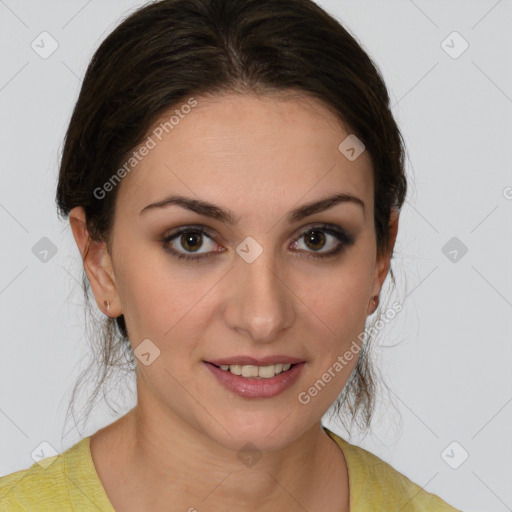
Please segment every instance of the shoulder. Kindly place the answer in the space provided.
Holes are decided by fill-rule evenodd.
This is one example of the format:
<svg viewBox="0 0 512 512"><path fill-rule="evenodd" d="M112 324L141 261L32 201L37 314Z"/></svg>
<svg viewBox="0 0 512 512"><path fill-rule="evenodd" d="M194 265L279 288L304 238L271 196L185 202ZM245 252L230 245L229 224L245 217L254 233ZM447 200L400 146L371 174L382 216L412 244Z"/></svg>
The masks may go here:
<svg viewBox="0 0 512 512"><path fill-rule="evenodd" d="M85 438L60 455L45 458L35 463L28 468L0 477L0 511L5 512L29 511L34 512L52 510L64 510L73 509L69 489L72 484L68 465L80 462L80 455L87 446L88 438Z"/></svg>
<svg viewBox="0 0 512 512"><path fill-rule="evenodd" d="M325 428L326 432L341 448L345 457L348 468L351 499L351 512L364 512L368 510L399 510L403 512L459 512L461 511L451 506L436 495L428 492L374 454L358 446L352 444Z"/></svg>

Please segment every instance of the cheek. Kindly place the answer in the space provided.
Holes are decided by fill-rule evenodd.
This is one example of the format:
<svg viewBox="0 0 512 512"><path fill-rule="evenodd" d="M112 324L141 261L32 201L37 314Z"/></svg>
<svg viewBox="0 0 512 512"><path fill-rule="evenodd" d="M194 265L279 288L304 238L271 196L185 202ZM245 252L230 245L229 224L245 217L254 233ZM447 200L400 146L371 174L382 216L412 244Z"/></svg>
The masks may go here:
<svg viewBox="0 0 512 512"><path fill-rule="evenodd" d="M222 286L213 288L224 273L195 268L192 264L183 264L175 261L160 248L146 248L119 251L120 256L116 262L116 277L126 323L134 347L144 339L148 338L167 347L172 339L180 339L180 346L190 351L192 340L199 340L223 300L219 294L234 276L228 276ZM325 269L309 270L306 277L303 271L291 272L286 277L297 296L290 295L289 300L294 303L297 311L297 328L309 337L315 337L312 350L324 359L327 354L337 353L364 329L373 267L368 248L360 244L358 250L352 251L341 264ZM131 247L140 247L140 244L132 243Z"/></svg>
<svg viewBox="0 0 512 512"><path fill-rule="evenodd" d="M149 250L146 255L135 252L121 262L116 272L118 288L122 303L123 312L132 343L136 346L142 340L148 338L155 341L159 346L168 345L171 339L179 338L181 347L187 348L187 339L197 339L198 335L203 327L201 318L205 315L205 296L211 285L194 275L183 266L167 261L167 255L159 255L149 262Z"/></svg>
<svg viewBox="0 0 512 512"><path fill-rule="evenodd" d="M307 325L303 325L303 332L307 332L311 338L310 351L315 362L311 367L311 372L306 380L308 388L303 390L307 395L301 395L315 403L319 408L326 407L336 399L348 380L357 362L360 352L367 316L368 294L371 284L371 263L359 260L359 264L353 264L339 267L338 271L331 273L328 281L318 280L316 289L308 286L307 295L310 299L306 303L312 311L307 311Z"/></svg>
<svg viewBox="0 0 512 512"><path fill-rule="evenodd" d="M309 351L313 362L304 381L305 385L298 396L299 404L310 404L316 413L328 408L337 398L346 384L357 362L360 352L367 314L369 280L362 271L361 274L341 270L323 286L319 286L315 294L310 292L310 300L307 304L310 310L306 311L307 315L301 330L310 338Z"/></svg>
<svg viewBox="0 0 512 512"><path fill-rule="evenodd" d="M348 333L352 334L355 330L364 328L369 300L368 296L371 285L371 269L366 265L348 265L338 267L340 268L321 279L316 281L315 285L309 285L303 291L305 302L310 310L310 314L322 320L328 332L338 340L345 339Z"/></svg>

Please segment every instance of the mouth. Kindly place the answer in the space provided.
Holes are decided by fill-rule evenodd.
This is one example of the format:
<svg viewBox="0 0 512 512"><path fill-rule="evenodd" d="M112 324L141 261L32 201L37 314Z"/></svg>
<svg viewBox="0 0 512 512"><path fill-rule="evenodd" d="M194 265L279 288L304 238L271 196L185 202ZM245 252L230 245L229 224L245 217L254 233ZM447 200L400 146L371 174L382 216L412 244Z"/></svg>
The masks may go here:
<svg viewBox="0 0 512 512"><path fill-rule="evenodd" d="M241 397L248 398L270 398L278 395L293 385L299 377L305 365L305 361L297 358L291 358L282 356L257 360L253 358L244 357L211 361L202 361L215 377L217 381L223 387Z"/></svg>
<svg viewBox="0 0 512 512"><path fill-rule="evenodd" d="M262 366L252 365L231 364L229 365L217 365L209 363L223 371L229 372L235 375L253 379L270 379L278 375L289 371L296 364L284 363L280 363Z"/></svg>

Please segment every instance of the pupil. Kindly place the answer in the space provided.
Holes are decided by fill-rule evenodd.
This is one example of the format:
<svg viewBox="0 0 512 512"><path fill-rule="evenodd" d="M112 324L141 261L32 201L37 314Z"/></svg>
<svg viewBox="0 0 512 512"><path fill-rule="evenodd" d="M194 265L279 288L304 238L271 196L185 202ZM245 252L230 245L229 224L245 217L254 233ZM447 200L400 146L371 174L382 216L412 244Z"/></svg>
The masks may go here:
<svg viewBox="0 0 512 512"><path fill-rule="evenodd" d="M202 243L201 239L201 235L196 233L188 233L183 235L182 236L182 244L185 249L192 251L196 251L201 247Z"/></svg>
<svg viewBox="0 0 512 512"><path fill-rule="evenodd" d="M324 244L325 240L325 235L320 231L311 231L310 230L309 235L305 235L306 240L306 244L311 248L315 250L321 249ZM313 246L310 245L311 242Z"/></svg>

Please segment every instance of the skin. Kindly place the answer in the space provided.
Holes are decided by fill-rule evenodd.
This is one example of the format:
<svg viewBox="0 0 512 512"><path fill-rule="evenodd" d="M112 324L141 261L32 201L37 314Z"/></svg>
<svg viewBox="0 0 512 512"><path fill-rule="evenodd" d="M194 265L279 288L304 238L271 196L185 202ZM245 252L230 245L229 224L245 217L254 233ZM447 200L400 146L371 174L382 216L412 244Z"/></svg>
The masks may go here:
<svg viewBox="0 0 512 512"><path fill-rule="evenodd" d="M101 481L114 507L120 512L148 510L197 510L219 511L234 507L245 510L349 510L348 473L343 453L321 428L320 419L342 390L356 362L355 357L305 406L296 396L311 387L364 330L366 317L373 312L372 297L378 295L387 275L398 226L398 213L392 212L390 252L377 256L374 223L373 174L368 152L350 162L337 147L351 132L315 98L231 94L196 98L199 104L124 178L118 189L111 247L90 240L82 207L71 210L70 224L84 264L98 307L105 312L104 300L111 301L110 316L124 315L133 349L148 338L160 349L160 354L148 367L138 362L137 377L138 403L126 416L91 436L91 453ZM237 355L260 357L277 354L295 356L307 361L297 382L283 393L268 399L241 398L221 386L202 361ZM210 228L214 238L204 237L200 253L226 249L200 261L177 260L165 251L160 240L173 228L199 224ZM139 213L144 207L173 193L208 201L233 212L237 222L233 226L174 205ZM356 239L333 258L305 257L309 254L327 253L337 246L337 239L329 234L317 252L305 243L303 233L318 223L329 223L345 230ZM364 208L352 202L341 203L292 224L286 218L288 211L336 192L350 194L364 201ZM263 247L263 253L250 265L236 253L236 247L249 235ZM263 456L249 468L236 457L239 451L249 440ZM181 253L187 253L178 236L169 245Z"/></svg>

